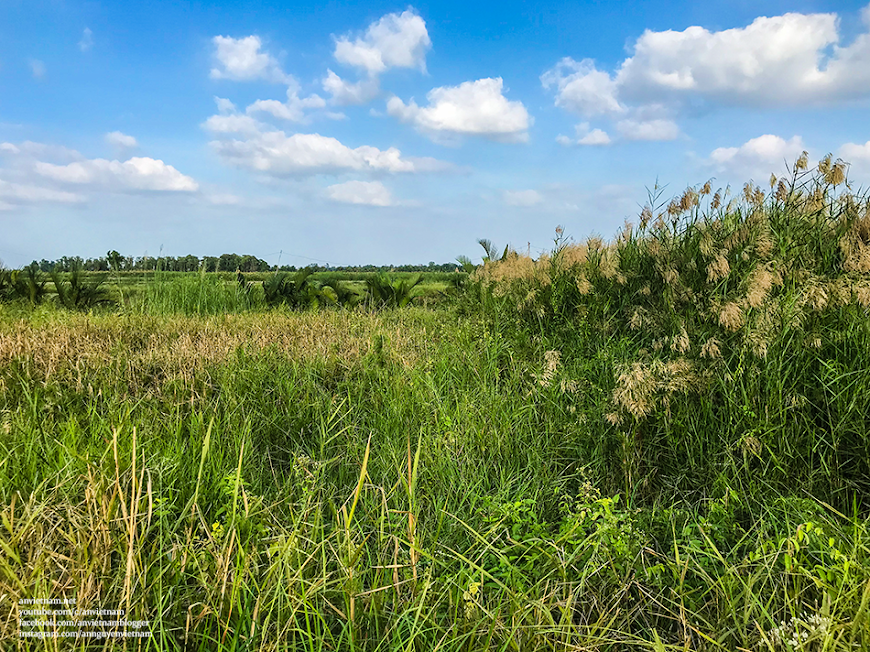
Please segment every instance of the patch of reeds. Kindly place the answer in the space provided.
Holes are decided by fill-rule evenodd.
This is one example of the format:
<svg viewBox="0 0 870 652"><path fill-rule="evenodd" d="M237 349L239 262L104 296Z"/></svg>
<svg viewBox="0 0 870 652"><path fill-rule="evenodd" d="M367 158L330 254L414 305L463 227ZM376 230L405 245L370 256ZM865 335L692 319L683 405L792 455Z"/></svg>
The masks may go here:
<svg viewBox="0 0 870 652"><path fill-rule="evenodd" d="M719 483L766 481L785 488L795 483L844 508L856 499L870 505L870 445L865 416L870 410L868 377L870 342L870 201L845 186L844 163L825 158L811 174L802 156L788 179L772 179L770 192L748 184L735 199L704 184L665 204L653 196L636 227L629 225L610 244L594 238L579 244L567 241L560 230L553 252L535 259L513 252L475 272L490 315L518 340L542 338L566 360L562 381L598 388L596 393L573 398L574 409L586 419L602 419L605 456L600 445L583 445L612 480L630 494L655 496L664 490L708 493Z"/></svg>

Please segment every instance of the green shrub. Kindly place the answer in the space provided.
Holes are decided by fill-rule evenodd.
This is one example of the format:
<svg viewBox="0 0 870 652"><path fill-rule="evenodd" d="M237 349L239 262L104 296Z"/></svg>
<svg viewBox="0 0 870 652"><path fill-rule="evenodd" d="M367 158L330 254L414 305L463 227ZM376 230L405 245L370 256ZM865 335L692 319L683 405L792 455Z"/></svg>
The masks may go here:
<svg viewBox="0 0 870 652"><path fill-rule="evenodd" d="M414 298L413 289L421 283L423 277L419 274L393 279L383 273L366 278L367 302L374 307L403 307L409 304Z"/></svg>
<svg viewBox="0 0 870 652"><path fill-rule="evenodd" d="M58 303L65 308L73 310L88 310L99 305L104 305L113 303L107 290L104 286L105 276L87 277L80 266L75 266L68 275L57 272L51 272L50 276L55 287Z"/></svg>

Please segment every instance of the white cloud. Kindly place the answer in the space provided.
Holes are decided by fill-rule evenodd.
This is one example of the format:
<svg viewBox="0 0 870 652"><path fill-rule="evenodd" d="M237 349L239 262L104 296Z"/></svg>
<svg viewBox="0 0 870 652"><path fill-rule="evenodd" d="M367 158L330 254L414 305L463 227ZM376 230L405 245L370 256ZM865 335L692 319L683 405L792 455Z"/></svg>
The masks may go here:
<svg viewBox="0 0 870 652"><path fill-rule="evenodd" d="M380 181L367 182L363 181L349 181L347 182L328 186L326 191L329 198L337 202L385 207L395 205L390 192Z"/></svg>
<svg viewBox="0 0 870 652"><path fill-rule="evenodd" d="M331 103L339 105L355 105L364 104L376 97L380 93L378 78L372 78L353 83L346 81L328 68L327 75L322 81L323 89L332 96Z"/></svg>
<svg viewBox="0 0 870 652"><path fill-rule="evenodd" d="M578 62L566 56L554 68L544 73L541 77L542 86L548 89L554 86L557 88L556 105L578 114L588 117L619 114L626 110L617 99L618 90L614 81L608 73L597 70L593 61L588 58Z"/></svg>
<svg viewBox="0 0 870 652"><path fill-rule="evenodd" d="M540 77L544 87L555 89L555 105L587 117L628 115L635 122L651 122L644 113L652 104L659 109L656 120L670 119L688 106L800 107L810 105L827 105L870 97L870 7L861 11L864 28L848 45L841 42L840 17L834 13L803 14L794 12L772 17L759 17L744 27L713 31L695 25L681 31L646 31L633 43L631 55L620 63L613 72L598 69L594 61L565 58ZM662 122L655 128L650 124L641 129L627 123L625 136L650 133L675 135L675 126L668 128Z"/></svg>
<svg viewBox="0 0 870 652"><path fill-rule="evenodd" d="M108 132L104 137L106 143L120 150L129 149L134 149L138 147L138 143L135 137L124 134L120 131Z"/></svg>
<svg viewBox="0 0 870 652"><path fill-rule="evenodd" d="M839 157L848 163L870 163L870 140L863 144L847 143L841 146L839 153Z"/></svg>
<svg viewBox="0 0 870 652"><path fill-rule="evenodd" d="M392 97L387 104L387 113L403 122L413 124L421 131L437 139L440 134L459 136L476 135L509 142L524 142L528 140L527 132L532 120L521 102L507 100L502 93L503 82L501 78L486 78L475 81L468 81L454 87L441 87L431 90L427 95L429 106L421 108L412 99L407 105L397 97Z"/></svg>
<svg viewBox="0 0 870 652"><path fill-rule="evenodd" d="M611 140L608 134L603 130L596 128L578 139L577 143L581 145L594 146L603 146L611 144Z"/></svg>
<svg viewBox="0 0 870 652"><path fill-rule="evenodd" d="M266 52L261 52L262 43L260 38L255 35L245 37L237 39L223 36L215 36L212 40L215 47L214 57L219 65L211 69L210 77L214 79L227 79L237 81L246 81L260 79L273 82L289 83L293 78L283 72L277 60L270 54Z"/></svg>
<svg viewBox="0 0 870 652"><path fill-rule="evenodd" d="M30 66L32 75L34 79L41 79L45 76L46 72L46 67L44 63L40 60L34 59L29 60L29 66Z"/></svg>
<svg viewBox="0 0 870 652"><path fill-rule="evenodd" d="M612 141L609 135L603 130L596 128L590 130L590 126L588 122L584 122L575 126L576 140L563 135L557 136L556 141L565 146L577 145L590 146L603 146L610 145Z"/></svg>
<svg viewBox="0 0 870 652"><path fill-rule="evenodd" d="M282 103L276 100L258 100L247 107L246 113L250 114L260 112L268 113L277 118L295 122L302 122L306 120L305 110L312 108L322 108L326 106L325 102L320 96L313 94L305 98L299 98L299 85L293 80L289 85L287 91L287 101Z"/></svg>
<svg viewBox="0 0 870 652"><path fill-rule="evenodd" d="M233 102L228 99L215 96L214 99L216 103L219 113L224 114L235 113L237 112L237 108Z"/></svg>
<svg viewBox="0 0 870 652"><path fill-rule="evenodd" d="M676 139L679 135L679 128L673 121L664 119L655 119L651 120L623 120L618 122L616 126L622 137L628 140L665 141Z"/></svg>
<svg viewBox="0 0 870 652"><path fill-rule="evenodd" d="M61 146L35 142L31 141L25 141L16 145L12 143L5 142L0 145L0 151L10 155L20 157L24 159L49 159L64 162L79 160L84 158L78 151Z"/></svg>
<svg viewBox="0 0 870 652"><path fill-rule="evenodd" d="M431 44L425 24L422 18L411 9L400 14L396 13L388 14L370 25L363 36L352 41L348 36L337 38L335 47L334 56L337 61L365 70L370 75L376 75L392 67L417 68L425 71L425 56Z"/></svg>
<svg viewBox="0 0 870 652"><path fill-rule="evenodd" d="M870 140L863 144L847 143L840 147L838 154L840 158L850 165L849 174L850 179L857 180L866 186L867 183L870 178ZM868 18L870 18L870 11L868 11Z"/></svg>
<svg viewBox="0 0 870 652"><path fill-rule="evenodd" d="M708 163L720 170L738 174L744 177L750 176L756 179L764 179L772 173L777 173L790 167L806 148L801 137L795 136L788 140L772 134L767 134L751 139L739 147L720 147L711 152Z"/></svg>
<svg viewBox="0 0 870 652"><path fill-rule="evenodd" d="M270 131L257 134L246 140L213 141L212 146L221 158L232 164L277 176L305 173L330 172L345 170L359 170L393 172L414 172L419 168L414 161L402 157L401 152L395 148L384 150L369 146L363 146L353 149L346 146L336 139L316 134L295 134L289 137L282 131Z"/></svg>
<svg viewBox="0 0 870 652"><path fill-rule="evenodd" d="M230 114L226 115L214 115L208 118L202 125L202 127L216 134L225 134L236 133L248 135L254 135L260 133L265 125L251 116L239 114Z"/></svg>
<svg viewBox="0 0 870 652"><path fill-rule="evenodd" d="M866 95L870 92L870 41L867 34L860 35L849 47L839 47L838 19L836 14L809 14L789 13L781 16L756 18L749 26L714 32L695 26L682 31L646 32L635 42L634 55L623 62L614 80L628 98L644 100L657 100L692 95L727 104L792 105Z"/></svg>
<svg viewBox="0 0 870 652"><path fill-rule="evenodd" d="M52 202L61 203L77 203L85 200L80 195L69 192L56 190L35 185L10 182L0 179L0 200L7 203L7 209L13 207L8 204Z"/></svg>
<svg viewBox="0 0 870 652"><path fill-rule="evenodd" d="M92 30L87 27L85 27L83 31L82 37L78 44L79 47L82 52L86 52L90 50L94 45L93 34Z"/></svg>
<svg viewBox="0 0 870 652"><path fill-rule="evenodd" d="M35 164L34 169L41 176L59 182L72 184L101 186L114 191L131 191L144 190L192 192L198 190L198 184L194 179L181 173L173 167L160 160L144 157L134 157L124 162L115 160L95 159L75 162L65 165L57 165L40 161Z"/></svg>
<svg viewBox="0 0 870 652"><path fill-rule="evenodd" d="M504 199L505 203L512 206L527 207L533 206L542 203L543 199L541 195L536 190L520 190L516 191L504 191Z"/></svg>

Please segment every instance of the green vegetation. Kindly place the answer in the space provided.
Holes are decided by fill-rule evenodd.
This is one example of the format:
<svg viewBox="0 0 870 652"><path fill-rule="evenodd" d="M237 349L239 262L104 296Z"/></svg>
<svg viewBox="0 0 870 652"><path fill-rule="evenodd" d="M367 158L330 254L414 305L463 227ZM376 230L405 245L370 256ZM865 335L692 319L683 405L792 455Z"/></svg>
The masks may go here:
<svg viewBox="0 0 870 652"><path fill-rule="evenodd" d="M127 639L128 648L162 650L858 650L870 644L870 203L844 189L843 166L826 158L811 176L802 157L790 179L772 180L769 194L751 185L734 201L705 185L663 205L654 192L636 230L628 227L612 242L570 243L559 229L553 252L537 259L488 247L487 261L432 307L365 301L350 309L325 304L326 283L310 273L238 279L203 273L157 278L132 300L88 313L21 301L0 311L0 592L9 605L28 597L76 597L81 608L124 608L130 620L149 620L153 639ZM14 617L1 624L3 640L18 640ZM121 642L91 641L75 649L110 649ZM394 276L380 289L412 286Z"/></svg>
<svg viewBox="0 0 870 652"><path fill-rule="evenodd" d="M51 277L59 303L64 307L73 310L87 310L99 305L111 303L107 290L103 285L105 279L100 277L92 278L86 278L81 268L75 267L65 278L60 272L51 272Z"/></svg>
<svg viewBox="0 0 870 652"><path fill-rule="evenodd" d="M376 307L405 307L410 303L414 296L411 292L422 282L422 277L419 273L410 277L393 280L382 273L366 279L366 286L370 302Z"/></svg>

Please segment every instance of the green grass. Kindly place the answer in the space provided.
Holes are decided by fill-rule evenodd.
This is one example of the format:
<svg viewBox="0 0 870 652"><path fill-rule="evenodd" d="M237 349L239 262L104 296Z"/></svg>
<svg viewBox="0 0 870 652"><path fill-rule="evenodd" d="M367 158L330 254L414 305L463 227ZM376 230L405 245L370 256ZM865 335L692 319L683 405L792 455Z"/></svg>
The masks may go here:
<svg viewBox="0 0 870 652"><path fill-rule="evenodd" d="M0 595L10 615L20 597L76 597L83 608L125 608L130 619L150 621L151 640L126 642L131 649L176 650L856 650L870 647L870 461L870 336L864 291L870 270L860 266L867 206L841 211L839 203L779 203L771 197L757 212L747 206L690 215L603 247L561 247L538 262L512 255L483 267L461 296L425 308L295 311L265 308L230 284L188 274L143 291L149 303L83 314L52 307L3 306L0 316ZM14 614L1 625L3 641L34 651L44 646L19 639ZM780 274L781 283L760 283L759 264ZM741 305L742 322L735 328L727 303ZM117 644L94 641L73 649L110 649ZM727 249L728 272L715 260Z"/></svg>

